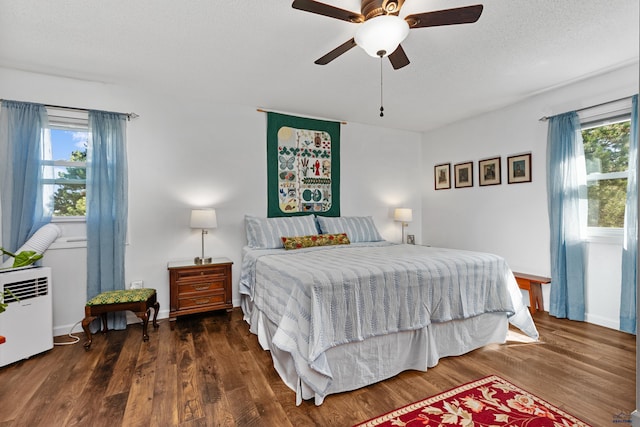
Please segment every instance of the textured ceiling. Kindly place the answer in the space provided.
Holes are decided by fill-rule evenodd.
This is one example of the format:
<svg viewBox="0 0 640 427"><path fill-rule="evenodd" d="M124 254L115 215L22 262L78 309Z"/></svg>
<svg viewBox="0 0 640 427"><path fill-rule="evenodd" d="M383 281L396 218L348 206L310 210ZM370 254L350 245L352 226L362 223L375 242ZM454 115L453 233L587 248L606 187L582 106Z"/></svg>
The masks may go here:
<svg viewBox="0 0 640 427"><path fill-rule="evenodd" d="M412 64L395 72L386 59L383 64L385 118L377 116L380 103L380 62L357 47L325 66L314 65L313 61L352 37L358 25L292 9L290 0L238 0L227 2L212 0L55 0L0 0L0 66L92 81L113 83L166 95L179 102L195 99L252 106L304 115L418 131L431 129L516 102L544 90L639 61L639 1L631 0L484 0L484 12L476 24L413 29L403 46ZM477 2L454 0L406 0L400 15L471 5ZM359 0L324 0L328 4L359 12Z"/></svg>

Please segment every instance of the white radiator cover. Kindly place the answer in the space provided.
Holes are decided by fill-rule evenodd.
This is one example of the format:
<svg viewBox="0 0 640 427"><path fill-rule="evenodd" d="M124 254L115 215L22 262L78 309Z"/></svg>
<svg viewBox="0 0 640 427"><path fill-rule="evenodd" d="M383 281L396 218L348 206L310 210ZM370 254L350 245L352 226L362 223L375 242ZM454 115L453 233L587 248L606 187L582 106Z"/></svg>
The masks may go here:
<svg viewBox="0 0 640 427"><path fill-rule="evenodd" d="M19 300L17 301L10 297L5 296L5 302L9 304L5 312L0 315L0 335L6 336L6 342L0 345L0 367L16 362L53 348L52 293L51 269L47 267L36 267L24 269L0 272L0 291L10 289Z"/></svg>

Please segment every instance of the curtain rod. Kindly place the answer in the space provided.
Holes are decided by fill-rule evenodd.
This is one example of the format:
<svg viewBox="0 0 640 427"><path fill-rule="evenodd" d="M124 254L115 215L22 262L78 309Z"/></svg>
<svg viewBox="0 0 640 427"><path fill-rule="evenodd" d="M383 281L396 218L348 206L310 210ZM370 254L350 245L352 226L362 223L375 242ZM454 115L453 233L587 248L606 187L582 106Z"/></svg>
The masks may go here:
<svg viewBox="0 0 640 427"><path fill-rule="evenodd" d="M43 104L45 107L61 109L73 111L88 112L90 109L76 107L72 107L64 106L49 104ZM126 116L128 121L141 117L137 114L132 112L131 113L127 113L108 111L103 112L118 114L122 114ZM5 101L9 101L4 99L0 99L0 102Z"/></svg>
<svg viewBox="0 0 640 427"><path fill-rule="evenodd" d="M621 98L604 102L587 107L575 110L575 112L579 112L584 111L588 109L594 108L621 101L629 99L631 99L631 96L627 96ZM544 116L539 119L539 121L546 121L551 117L547 116Z"/></svg>
<svg viewBox="0 0 640 427"><path fill-rule="evenodd" d="M284 113L276 111L270 110L266 110L261 108L257 108L257 112L267 113L271 112L283 114L291 114L289 113ZM306 118L309 118L319 120L333 121L335 122L337 120L326 119L322 118L318 118L306 116ZM338 123L345 125L348 123L345 121L341 121Z"/></svg>

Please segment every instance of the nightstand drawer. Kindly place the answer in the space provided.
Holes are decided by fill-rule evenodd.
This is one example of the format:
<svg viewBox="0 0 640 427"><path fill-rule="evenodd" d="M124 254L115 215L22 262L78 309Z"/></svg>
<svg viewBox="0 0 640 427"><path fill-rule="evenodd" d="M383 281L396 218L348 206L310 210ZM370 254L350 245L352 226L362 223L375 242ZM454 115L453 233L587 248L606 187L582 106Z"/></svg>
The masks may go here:
<svg viewBox="0 0 640 427"><path fill-rule="evenodd" d="M199 281L188 282L178 281L178 296L180 297L184 295L189 294L200 292L220 291L224 292L225 286L225 281L224 277L221 278L204 281L199 280Z"/></svg>
<svg viewBox="0 0 640 427"><path fill-rule="evenodd" d="M199 295L186 296L178 298L178 309L186 309L205 306L216 305L220 305L225 303L225 298L224 291L216 293L210 293Z"/></svg>
<svg viewBox="0 0 640 427"><path fill-rule="evenodd" d="M177 271L176 278L178 281L186 279L191 279L200 280L205 277L209 278L216 277L224 278L228 273L227 267L221 266L210 268L212 267L196 270L183 270Z"/></svg>

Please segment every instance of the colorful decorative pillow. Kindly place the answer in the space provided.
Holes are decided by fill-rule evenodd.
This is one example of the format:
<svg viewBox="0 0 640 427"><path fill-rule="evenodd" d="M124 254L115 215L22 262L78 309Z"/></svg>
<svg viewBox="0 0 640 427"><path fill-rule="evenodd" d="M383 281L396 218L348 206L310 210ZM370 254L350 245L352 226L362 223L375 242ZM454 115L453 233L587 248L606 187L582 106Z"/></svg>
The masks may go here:
<svg viewBox="0 0 640 427"><path fill-rule="evenodd" d="M261 249L283 248L281 236L299 236L317 234L318 232L313 214L312 215L272 218L261 218L249 215L245 215L245 225L248 243L249 247Z"/></svg>
<svg viewBox="0 0 640 427"><path fill-rule="evenodd" d="M317 219L322 234L327 234L346 233L349 237L352 243L363 242L375 242L384 240L378 231L371 216L365 217L328 217L318 216Z"/></svg>
<svg viewBox="0 0 640 427"><path fill-rule="evenodd" d="M297 249L318 246L350 244L350 241L346 233L342 233L338 234L328 234L312 235L292 237L281 237L285 249Z"/></svg>

